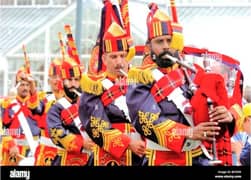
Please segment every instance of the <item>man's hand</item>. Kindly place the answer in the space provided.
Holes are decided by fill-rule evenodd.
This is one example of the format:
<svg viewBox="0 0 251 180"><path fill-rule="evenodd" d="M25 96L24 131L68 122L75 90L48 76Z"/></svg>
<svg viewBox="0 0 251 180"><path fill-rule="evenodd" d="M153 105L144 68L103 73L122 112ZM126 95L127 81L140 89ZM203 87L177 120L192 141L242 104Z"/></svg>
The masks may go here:
<svg viewBox="0 0 251 180"><path fill-rule="evenodd" d="M217 122L201 122L196 126L192 128L191 127L191 132L189 136L188 137L189 139L198 140L204 140L213 141L215 137L213 137L219 135L219 132L221 128L219 127Z"/></svg>
<svg viewBox="0 0 251 180"><path fill-rule="evenodd" d="M13 156L18 156L19 152L19 150L17 146L14 146L10 148L9 151L9 155L15 157Z"/></svg>
<svg viewBox="0 0 251 180"><path fill-rule="evenodd" d="M132 151L134 153L140 157L143 157L141 156L145 155L146 145L144 141L142 140L135 140L131 139L131 141L129 145L129 147Z"/></svg>
<svg viewBox="0 0 251 180"><path fill-rule="evenodd" d="M233 120L234 119L232 115L225 106L218 106L209 111L209 115L210 121L212 121L220 123L231 123Z"/></svg>
<svg viewBox="0 0 251 180"><path fill-rule="evenodd" d="M83 148L87 150L93 150L93 148L94 148L96 144L89 138L86 138L84 141Z"/></svg>

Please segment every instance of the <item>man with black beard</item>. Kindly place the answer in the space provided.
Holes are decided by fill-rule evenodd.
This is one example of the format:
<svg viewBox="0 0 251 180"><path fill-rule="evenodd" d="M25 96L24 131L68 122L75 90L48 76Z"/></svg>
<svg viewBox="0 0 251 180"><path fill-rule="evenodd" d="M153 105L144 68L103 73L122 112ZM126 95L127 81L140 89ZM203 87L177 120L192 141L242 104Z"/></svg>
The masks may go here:
<svg viewBox="0 0 251 180"><path fill-rule="evenodd" d="M130 117L135 128L146 139L148 166L158 165L178 165L182 166L189 165L209 165L209 158L212 158L201 143L201 141L210 141L214 140L214 136L218 135L220 128L217 122L201 122L194 125L193 112L193 108L190 103L191 98L191 94L188 88L188 82L183 69L180 66L169 59L167 55L174 57L179 58L178 50L170 46L175 40L170 18L158 8L156 4L151 3L150 7L150 12L147 19L148 37L149 52L153 63L137 68L131 68L128 73L128 79L134 83L129 86L126 96ZM229 121L233 119L228 111L222 107L219 119L224 118ZM215 117L220 114L214 110L210 114L211 118Z"/></svg>
<svg viewBox="0 0 251 180"><path fill-rule="evenodd" d="M64 92L64 96L61 98L49 109L47 117L47 122L50 136L54 144L61 148L57 151L59 152L56 157L52 157L51 165L86 165L88 161L90 153L84 150L91 150L94 144L85 134L84 130L81 127L80 121L78 115L78 99L81 92L80 85L81 72L80 65L73 59L69 57L66 57L62 64L61 73L61 78L63 85Z"/></svg>

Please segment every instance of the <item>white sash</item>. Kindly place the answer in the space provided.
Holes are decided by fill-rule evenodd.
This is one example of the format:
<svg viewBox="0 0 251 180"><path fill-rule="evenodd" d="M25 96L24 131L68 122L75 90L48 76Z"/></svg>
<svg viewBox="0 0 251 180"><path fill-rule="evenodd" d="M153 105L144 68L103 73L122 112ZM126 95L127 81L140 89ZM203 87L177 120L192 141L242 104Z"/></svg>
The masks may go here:
<svg viewBox="0 0 251 180"><path fill-rule="evenodd" d="M74 124L78 129L79 130L81 135L84 138L82 139L87 139L87 138L91 139L90 138L88 134L87 135L86 131L83 131L82 128L82 124L79 118L79 116L75 117L73 120ZM58 102L60 104L66 109L67 109L71 106L73 105L65 98L63 97L59 99ZM90 153L91 151L83 149L84 152L86 153Z"/></svg>
<svg viewBox="0 0 251 180"><path fill-rule="evenodd" d="M114 103L120 110L124 112L126 116L130 121L131 122L130 116L129 115L129 111L126 103L126 99L124 95L123 97L121 94L121 96L115 99L114 102ZM170 151L170 150L152 141L153 140L146 139L146 147L149 149L164 151ZM111 88L114 84L108 79L104 79L102 82L103 87L106 89L107 89ZM142 139L138 133L133 133L130 135L128 135L132 138L136 140Z"/></svg>
<svg viewBox="0 0 251 180"><path fill-rule="evenodd" d="M127 119L131 122L130 115L129 117L129 112L126 102L126 97L123 95L122 95L118 97L114 100L114 104L122 111L123 111ZM107 79L105 79L101 81L104 88L107 90L109 89L114 85L113 82L106 78Z"/></svg>
<svg viewBox="0 0 251 180"><path fill-rule="evenodd" d="M13 110L16 115L17 113L17 118L21 126L24 133L26 140L27 138L28 145L30 149L30 152L29 157L23 157L22 161L21 159L18 165L21 166L33 166L35 162L35 157L34 157L36 149L38 145L38 141L35 141L33 138L33 136L29 125L26 118L23 113L24 112L20 111L21 106L20 105L17 101L16 99L11 102L17 104L13 106L12 109Z"/></svg>
<svg viewBox="0 0 251 180"><path fill-rule="evenodd" d="M34 156L36 149L38 145L38 142L33 139L33 136L30 128L26 118L22 111L20 111L21 107L19 103L18 104L17 100L14 100L11 102L17 104L13 106L12 109L13 110L16 115L17 113L17 118L22 128L28 143L29 147L30 147L31 155L32 156Z"/></svg>

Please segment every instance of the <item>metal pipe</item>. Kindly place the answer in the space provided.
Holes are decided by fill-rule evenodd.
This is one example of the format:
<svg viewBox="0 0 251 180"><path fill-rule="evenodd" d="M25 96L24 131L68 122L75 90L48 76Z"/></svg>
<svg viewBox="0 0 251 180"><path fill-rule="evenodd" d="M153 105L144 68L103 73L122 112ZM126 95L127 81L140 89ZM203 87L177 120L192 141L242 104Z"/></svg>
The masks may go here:
<svg viewBox="0 0 251 180"><path fill-rule="evenodd" d="M119 70L124 76L128 77L128 74L122 69Z"/></svg>
<svg viewBox="0 0 251 180"><path fill-rule="evenodd" d="M183 67L184 67L188 69L194 73L198 72L197 71L197 70L184 62L183 62L177 58L174 57L168 54L163 55L174 63L176 63L182 66Z"/></svg>

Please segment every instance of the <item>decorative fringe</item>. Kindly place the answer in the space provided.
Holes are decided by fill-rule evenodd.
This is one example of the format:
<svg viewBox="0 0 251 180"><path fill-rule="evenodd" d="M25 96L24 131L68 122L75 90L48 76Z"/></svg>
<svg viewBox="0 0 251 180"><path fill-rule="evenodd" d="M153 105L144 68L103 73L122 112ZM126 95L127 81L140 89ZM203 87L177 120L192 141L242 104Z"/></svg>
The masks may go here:
<svg viewBox="0 0 251 180"><path fill-rule="evenodd" d="M128 74L128 80L133 82L136 83L149 84L153 83L154 79L152 75L152 71L151 70L152 68L141 69L137 68L131 68ZM154 66L149 66L152 67Z"/></svg>
<svg viewBox="0 0 251 180"><path fill-rule="evenodd" d="M173 32L172 40L170 46L172 48L179 51L179 52L183 52L182 51L184 47L184 38L182 33L177 32Z"/></svg>
<svg viewBox="0 0 251 180"><path fill-rule="evenodd" d="M129 63L131 61L134 56L135 56L136 52L135 46L131 46L129 49L129 51L126 57L126 59Z"/></svg>
<svg viewBox="0 0 251 180"><path fill-rule="evenodd" d="M96 76L92 78L96 78L95 79L94 81L91 77L88 77L88 75L82 75L80 83L81 88L83 92L85 92L96 95L101 95L103 92L103 87L101 82L102 81L100 80L104 78L103 76Z"/></svg>

